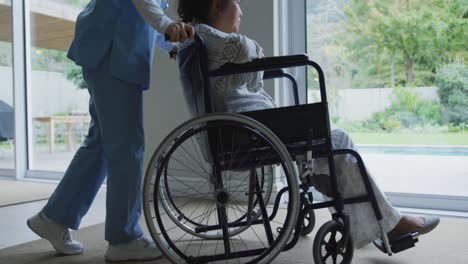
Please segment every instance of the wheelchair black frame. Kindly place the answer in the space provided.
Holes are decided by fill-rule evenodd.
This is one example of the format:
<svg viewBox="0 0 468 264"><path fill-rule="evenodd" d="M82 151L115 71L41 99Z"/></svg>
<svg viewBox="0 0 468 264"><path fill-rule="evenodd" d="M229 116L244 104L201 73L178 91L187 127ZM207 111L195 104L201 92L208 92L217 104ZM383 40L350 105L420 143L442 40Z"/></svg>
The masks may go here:
<svg viewBox="0 0 468 264"><path fill-rule="evenodd" d="M332 200L330 201L315 203L305 203L307 193L310 197L309 188L309 184L302 184L298 187L303 190L300 196L300 206L301 210L297 221L293 238L284 246L283 251L286 251L294 247L300 237L304 216L308 210L312 210L326 208L333 206L336 210L333 219L337 221L341 218L345 228L345 243L349 238L349 219L344 210L344 205L349 204L367 202L371 202L377 221L382 220L382 215L376 200L374 192L362 159L358 153L351 149L332 149L328 105L326 91L324 74L322 69L317 63L310 60L306 54L263 58L242 64L228 64L214 71L208 71L208 58L206 52L206 47L202 38L196 33L195 40L200 58L200 66L204 84L204 89L203 93L205 105L204 113L209 113L213 112L213 107L210 94L210 87L209 78L245 73L264 71L264 79L288 78L292 84L295 105L299 106L298 86L296 81L293 76L285 72L283 69L288 68L304 66L309 66L314 68L318 72L320 95L321 100L318 104L323 104L327 133L325 142L322 143L326 150L326 154L314 155L314 158L323 157L327 157L329 166L332 195ZM343 198L342 194L338 191L334 160L334 156L348 154L356 158L367 193L367 195L349 198ZM226 255L223 256L229 259L240 257L244 257L261 254L258 250L250 250L245 251L240 255L236 253L230 253L228 231L229 226L225 223L220 223L223 233L223 237ZM279 206L281 195L286 192L288 187L285 187L278 192L275 202L273 212L268 218L271 221L276 215ZM222 182L219 171L222 169L216 160L214 170L216 175L217 181ZM219 256L212 256L197 260L210 261L214 261L219 260ZM263 218L246 224L266 224ZM201 231L211 230L216 227L200 227ZM313 149L311 142L308 142L307 147L304 151ZM257 194L260 203L262 203L262 195ZM240 222L235 225L241 225L247 223ZM218 214L225 214L226 212L219 211ZM265 231L271 235L271 229ZM258 181L255 186L258 191ZM249 117L249 113L238 113L245 114Z"/></svg>

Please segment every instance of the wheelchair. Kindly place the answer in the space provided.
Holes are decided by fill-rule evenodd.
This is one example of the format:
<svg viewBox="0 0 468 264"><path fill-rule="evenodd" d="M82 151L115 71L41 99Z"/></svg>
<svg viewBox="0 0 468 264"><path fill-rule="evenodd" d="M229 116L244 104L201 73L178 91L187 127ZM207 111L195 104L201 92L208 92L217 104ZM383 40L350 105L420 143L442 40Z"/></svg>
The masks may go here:
<svg viewBox="0 0 468 264"><path fill-rule="evenodd" d="M335 211L331 220L322 225L315 236L312 250L315 263L351 263L353 256L353 245L349 234L350 227L349 218L344 209L344 204L370 202L380 223L382 217L361 158L357 152L347 149L332 149L329 116L323 71L318 64L308 59L307 55L297 55L258 59L244 64L229 64L209 73L206 49L202 38L196 34L194 42L179 52L179 65L184 95L194 117L174 129L160 144L151 159L145 175L143 190L143 206L146 223L153 239L166 257L173 263L270 263L283 251L292 249L301 236L311 233L315 225L315 209L334 207ZM264 79L286 78L292 81L296 106L292 106L241 113L214 113L211 99L209 77L264 71ZM345 198L338 192L333 156L352 154L357 160L368 194L358 197ZM299 105L297 82L282 69L309 65L317 71L319 78L321 102ZM326 156L329 164L332 200L323 202L315 202L310 191L314 159ZM382 229L383 246L389 255L400 249L389 242L386 234ZM417 239L413 237L405 240L404 249L412 247Z"/></svg>

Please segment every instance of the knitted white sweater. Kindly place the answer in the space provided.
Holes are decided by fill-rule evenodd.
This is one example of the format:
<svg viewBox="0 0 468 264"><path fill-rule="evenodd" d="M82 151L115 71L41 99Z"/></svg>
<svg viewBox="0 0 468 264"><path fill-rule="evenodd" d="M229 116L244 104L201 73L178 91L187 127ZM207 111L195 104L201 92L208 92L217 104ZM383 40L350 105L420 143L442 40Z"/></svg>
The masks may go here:
<svg viewBox="0 0 468 264"><path fill-rule="evenodd" d="M212 90L211 94L216 112L243 112L271 108L275 107L274 100L263 90L263 72L257 72L218 77L213 77L210 81ZM209 71L215 70L227 63L244 63L263 56L263 50L257 42L239 34L227 34L205 24L198 24L195 28L196 32L203 38L207 49Z"/></svg>

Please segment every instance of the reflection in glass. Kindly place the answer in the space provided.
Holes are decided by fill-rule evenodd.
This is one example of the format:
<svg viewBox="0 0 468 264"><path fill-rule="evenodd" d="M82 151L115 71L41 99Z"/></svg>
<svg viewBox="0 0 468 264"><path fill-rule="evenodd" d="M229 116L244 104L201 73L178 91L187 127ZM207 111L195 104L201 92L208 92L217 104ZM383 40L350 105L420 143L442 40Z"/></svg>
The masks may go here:
<svg viewBox="0 0 468 264"><path fill-rule="evenodd" d="M467 196L468 176L467 166L468 162L468 78L465 19L466 21L466 0L448 0L443 2L432 0L414 0L410 1L388 0L363 1L359 0L307 0L307 26L308 54L325 69L332 121L337 126L348 131L361 149L369 167L385 191L393 192ZM312 102L317 99L317 77L311 70L308 74L309 97Z"/></svg>
<svg viewBox="0 0 468 264"><path fill-rule="evenodd" d="M30 11L31 53L31 64L30 83L32 115L32 141L29 148L33 151L33 157L30 163L31 170L56 171L64 171L68 165L76 150L86 134L88 125L90 119L87 113L89 96L86 89L82 89L82 81L81 70L73 62L66 58L66 53L72 40L74 32L76 17L88 1L82 0L29 0Z"/></svg>
<svg viewBox="0 0 468 264"><path fill-rule="evenodd" d="M0 170L5 169L14 169L14 138L13 105L13 93L12 40L12 15L11 0L0 0L0 81L1 85L0 94Z"/></svg>

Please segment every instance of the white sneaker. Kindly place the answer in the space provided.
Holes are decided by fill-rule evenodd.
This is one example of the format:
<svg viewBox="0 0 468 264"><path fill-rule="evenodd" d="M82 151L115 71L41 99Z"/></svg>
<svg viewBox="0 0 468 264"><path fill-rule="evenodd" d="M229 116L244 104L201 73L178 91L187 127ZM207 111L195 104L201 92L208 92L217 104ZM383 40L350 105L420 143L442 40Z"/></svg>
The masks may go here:
<svg viewBox="0 0 468 264"><path fill-rule="evenodd" d="M79 254L83 252L83 246L80 242L73 240L68 229L68 228L56 223L49 219L41 212L27 220L27 224L30 229L39 236L49 241L57 252L61 254L68 255L72 255Z"/></svg>
<svg viewBox="0 0 468 264"><path fill-rule="evenodd" d="M110 262L131 261L153 260L158 259L162 257L162 253L156 246L152 239L144 235L127 243L114 245L110 244L109 245L105 255L105 260Z"/></svg>

